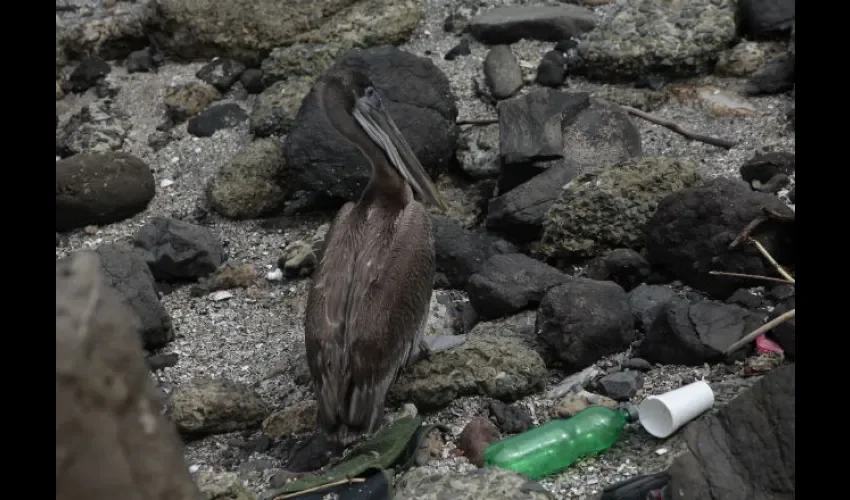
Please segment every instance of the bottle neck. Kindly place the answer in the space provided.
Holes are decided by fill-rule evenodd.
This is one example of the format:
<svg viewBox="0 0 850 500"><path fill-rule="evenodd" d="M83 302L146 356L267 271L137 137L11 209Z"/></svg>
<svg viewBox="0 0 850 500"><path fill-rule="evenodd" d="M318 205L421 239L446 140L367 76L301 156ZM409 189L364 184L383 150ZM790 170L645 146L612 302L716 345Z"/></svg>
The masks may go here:
<svg viewBox="0 0 850 500"><path fill-rule="evenodd" d="M637 408L632 405L628 405L623 407L618 410L625 419L627 423L632 423L638 420L638 415Z"/></svg>

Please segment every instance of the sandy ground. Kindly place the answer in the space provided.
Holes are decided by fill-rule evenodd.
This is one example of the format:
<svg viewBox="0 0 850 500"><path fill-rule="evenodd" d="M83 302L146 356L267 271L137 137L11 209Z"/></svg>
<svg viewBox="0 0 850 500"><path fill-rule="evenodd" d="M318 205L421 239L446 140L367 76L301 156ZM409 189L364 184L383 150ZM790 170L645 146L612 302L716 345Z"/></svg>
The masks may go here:
<svg viewBox="0 0 850 500"><path fill-rule="evenodd" d="M287 368L303 347L303 314L307 282L269 282L260 277L258 288L232 290L232 299L215 303L204 297L190 297L187 286L162 298L174 321L177 339L163 350L179 354L178 364L153 376L164 391L201 374L222 377L254 385L272 407L283 407L309 397L309 389L295 385ZM147 139L164 117L163 95L168 86L192 80L202 64L166 65L156 74L137 73L130 75L118 65L108 78L122 89L113 101L131 126L124 150L145 159L154 170L158 185L165 179L174 183L159 188L147 211L125 221L99 228L95 235L80 230L64 236L56 251L59 258L73 251L112 242L128 242L130 237L154 215L187 216L203 205L203 188L208 179L250 139L247 123L202 139L186 135L185 124L177 128L178 139L156 153L147 146ZM740 144L729 151L699 143L691 143L659 126L635 120L642 134L645 155L684 156L700 165L705 175L737 176L738 167L758 149L768 146L795 151L794 133L785 126L786 96L747 98L756 111L745 117L714 117L699 109L671 101L653 113L676 121L696 132L735 139ZM662 443L633 428L613 450L594 459L582 461L565 473L542 483L559 498L580 499L599 491L603 486L629 476L663 469L684 445L678 435ZM460 119L494 117L495 113L473 95L472 78L483 82L482 65L487 48L472 41L472 54L449 62L442 57L459 39L442 31L442 24L455 0L424 0L425 20L403 48L431 60L447 74L457 95ZM324 220L297 221L286 229L265 230L256 222L233 222L212 215L213 227L224 241L231 261L254 264L261 275L273 269L286 244L310 236ZM737 377L737 367L686 367L664 366L647 373L641 394L658 393L704 376L714 384L721 404L755 380ZM233 436L221 435L186 444L186 456L192 471L221 468L222 451ZM464 398L428 418L448 425L455 436L472 417L486 414L486 405L478 398ZM528 77L550 44L524 41L512 46ZM466 459L453 456L450 444L444 449L443 458L426 465L436 471L471 469ZM81 96L69 95L56 104L62 123L82 105L94 99L91 91ZM536 395L522 400L536 418L544 417L553 402ZM273 467L263 473L245 475L250 487L258 493L268 486L267 478L275 471ZM743 80L707 78L701 82L725 89L739 90ZM600 85L569 78L570 89L595 91ZM234 92L230 97L250 111L254 99ZM612 365L629 354L622 353L600 363ZM550 381L553 386L565 374L553 372ZM263 380L270 373L282 370L282 374Z"/></svg>

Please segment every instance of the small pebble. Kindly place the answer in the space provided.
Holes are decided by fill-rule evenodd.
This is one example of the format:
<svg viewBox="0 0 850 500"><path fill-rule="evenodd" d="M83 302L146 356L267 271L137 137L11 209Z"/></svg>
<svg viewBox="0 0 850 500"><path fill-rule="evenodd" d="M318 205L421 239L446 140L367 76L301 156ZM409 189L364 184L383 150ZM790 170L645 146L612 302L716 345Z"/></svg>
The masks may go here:
<svg viewBox="0 0 850 500"><path fill-rule="evenodd" d="M780 284L775 286L770 290L769 295L772 299L779 301L787 300L795 295L795 286L791 284Z"/></svg>
<svg viewBox="0 0 850 500"><path fill-rule="evenodd" d="M293 479L297 477L297 474L286 470L280 470L271 477L270 481L270 485L274 488L279 488L283 487L286 483Z"/></svg>
<svg viewBox="0 0 850 500"><path fill-rule="evenodd" d="M538 84L554 88L563 85L565 80L567 71L566 62L562 52L554 50L545 53L537 69L536 80Z"/></svg>
<svg viewBox="0 0 850 500"><path fill-rule="evenodd" d="M461 56L471 55L471 51L469 46L469 42L466 38L462 38L460 43L451 49L445 54L444 59L450 61L454 60L458 57Z"/></svg>
<svg viewBox="0 0 850 500"><path fill-rule="evenodd" d="M146 48L146 49L137 50L130 53L127 58L125 64L128 73L149 72L155 70L155 62L150 50Z"/></svg>
<svg viewBox="0 0 850 500"><path fill-rule="evenodd" d="M651 363L641 358L630 358L624 365L625 368L632 369L640 371L648 371L652 368Z"/></svg>
<svg viewBox="0 0 850 500"><path fill-rule="evenodd" d="M210 294L210 298L214 301L221 301L232 298L233 294L230 292L225 290L221 290Z"/></svg>
<svg viewBox="0 0 850 500"><path fill-rule="evenodd" d="M644 88L649 89L655 91L659 91L666 85L666 81L663 76L655 74L650 74L641 78L635 82L634 87L637 88Z"/></svg>
<svg viewBox="0 0 850 500"><path fill-rule="evenodd" d="M242 73L240 80L246 91L250 94L260 94L265 88L263 81L263 73L261 69L249 68Z"/></svg>
<svg viewBox="0 0 850 500"><path fill-rule="evenodd" d="M610 374L600 379L599 383L606 395L617 401L626 401L633 397L642 386L642 379L640 373L633 371L625 371Z"/></svg>
<svg viewBox="0 0 850 500"><path fill-rule="evenodd" d="M283 271L279 268L275 268L275 269L271 271L266 275L266 279L270 281L278 281L282 280L283 276Z"/></svg>
<svg viewBox="0 0 850 500"><path fill-rule="evenodd" d="M578 47L578 41L571 39L567 39L559 42L555 45L554 50L565 53L574 48Z"/></svg>
<svg viewBox="0 0 850 500"><path fill-rule="evenodd" d="M147 357L147 363L151 370L155 372L170 367L176 366L179 358L177 353L168 353L164 354L158 354Z"/></svg>

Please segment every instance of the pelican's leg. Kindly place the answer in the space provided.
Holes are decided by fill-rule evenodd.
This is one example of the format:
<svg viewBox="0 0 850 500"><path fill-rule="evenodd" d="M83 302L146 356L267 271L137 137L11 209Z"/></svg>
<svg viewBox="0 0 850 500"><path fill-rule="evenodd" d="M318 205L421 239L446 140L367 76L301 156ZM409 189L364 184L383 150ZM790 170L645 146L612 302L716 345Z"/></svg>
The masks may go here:
<svg viewBox="0 0 850 500"><path fill-rule="evenodd" d="M466 341L466 335L423 335L417 346L414 347L411 354L407 365L410 366L421 360L429 358L439 352L449 350L462 344Z"/></svg>

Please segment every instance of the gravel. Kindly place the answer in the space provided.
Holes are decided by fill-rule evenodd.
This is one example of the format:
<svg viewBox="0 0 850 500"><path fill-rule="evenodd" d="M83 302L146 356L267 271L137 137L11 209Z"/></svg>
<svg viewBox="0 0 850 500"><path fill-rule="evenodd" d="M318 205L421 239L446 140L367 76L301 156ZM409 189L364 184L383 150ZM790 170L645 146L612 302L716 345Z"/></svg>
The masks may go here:
<svg viewBox="0 0 850 500"><path fill-rule="evenodd" d="M251 384L272 407L279 408L310 397L310 389L296 385L288 366L303 349L303 314L308 282L267 281L266 277L289 242L308 238L327 217L297 221L285 229L266 230L256 222L232 222L211 214L206 220L221 237L231 262L254 263L258 283L251 288L231 290L233 297L216 303L207 297L192 297L185 286L162 298L173 319L178 338L161 352L179 354L178 364L152 375L164 392L198 375L211 375ZM230 160L250 138L247 122L204 139L188 136L184 124L173 129L177 139L155 153L146 140L165 116L163 97L168 86L191 81L202 64L166 64L156 73L127 73L123 67L115 67L106 79L122 88L114 99L114 106L125 113L132 125L123 149L147 161L155 173L158 190L147 211L127 220L98 229L93 235L81 230L63 236L56 257L105 243L130 243L130 236L155 215L187 217L197 212L202 203L205 184L221 165ZM645 155L683 156L697 162L705 176L738 176L738 167L763 146L795 151L794 131L786 130L784 114L789 101L785 96L748 97L756 112L746 117L713 117L700 109L671 101L652 112L696 132L739 140L739 145L729 151L687 140L661 127L635 118L642 135ZM663 470L685 445L679 434L661 442L631 427L622 441L604 455L582 461L557 477L541 482L560 499L581 499L600 491L604 486L630 476ZM471 54L446 62L442 56L461 39L442 30L443 21L461 0L425 0L420 3L425 13L422 25L402 48L433 60L447 75L458 98L459 119L494 118L495 111L475 96L473 78L484 88L482 66L488 48L471 40ZM685 367L655 367L644 375L644 383L633 402L649 394L662 392L703 377L713 383L720 405L756 381L757 377L740 378L741 366ZM238 434L214 436L186 444L185 455L193 473L205 470L221 470L222 452L235 437L245 439L251 436ZM455 438L474 416L487 416L487 403L480 398L461 398L440 412L427 416L427 420L447 424ZM511 46L527 80L533 79L535 68L552 43L522 41ZM435 472L473 468L465 459L455 455L450 441L440 458L425 466ZM82 96L69 95L56 104L61 123L93 98L91 90ZM537 423L546 419L555 402L538 395L521 400ZM274 467L259 473L244 472L248 487L258 493L266 489ZM708 77L692 82L732 90L743 89L744 80ZM572 90L600 91L606 86L569 77L569 85ZM250 110L255 97L234 90L224 97ZM599 361L602 367L624 363L630 353L622 353ZM552 371L549 387L561 380L565 374ZM255 453L251 459L272 460L264 465L278 465L273 458ZM485 0L488 6L511 4L508 0ZM748 364L770 363L763 356L748 360ZM603 15L608 6L595 9Z"/></svg>

